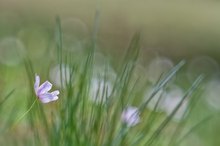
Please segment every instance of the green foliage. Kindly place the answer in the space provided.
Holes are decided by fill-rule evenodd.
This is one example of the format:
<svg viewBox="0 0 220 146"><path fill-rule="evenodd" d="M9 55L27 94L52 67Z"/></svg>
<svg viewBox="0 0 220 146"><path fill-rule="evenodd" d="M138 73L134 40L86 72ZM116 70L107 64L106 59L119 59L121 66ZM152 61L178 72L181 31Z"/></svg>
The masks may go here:
<svg viewBox="0 0 220 146"><path fill-rule="evenodd" d="M32 145L69 146L73 145L80 146L134 146L138 145L142 146L161 145L178 145L193 131L189 131L185 134L177 136L177 132L179 133L184 126L182 121L174 129L173 135L167 136L166 131L174 116L186 98L194 98L194 92L198 87L201 82L203 77L199 76L186 92L182 99L169 116L165 116L155 111L159 105L159 101L162 97L158 100L153 111L146 108L149 103L161 89L166 89L168 83L184 65L186 61L181 61L160 79L154 86L152 94L144 100L143 93L145 88L138 84L140 79L134 79L134 74L141 45L141 35L139 32L134 35L132 39L125 55L113 84L113 89L111 90L107 83L108 79L109 64L107 62L102 71L105 77L99 78L104 80L104 86L99 85L96 96L98 97L99 90L102 90L101 100L98 104L90 100L91 82L94 75L94 54L96 50L96 39L97 31L96 29L90 41L86 46L88 51L81 58L80 62L71 61L74 56L63 51L62 30L60 19L58 17L56 20L55 38L57 57L55 63L59 64L60 74L60 80L61 84L60 91L59 100L54 103L50 103L44 105L38 101L33 89L35 72L36 68L33 64L31 58L25 57L24 62L25 68L29 83L28 87L27 106L27 111L15 125L8 131L10 132L22 123L22 118L27 119L27 128L30 134L26 135L17 141L13 139L18 144L31 146ZM121 121L121 114L126 107L137 105L141 117L141 121L138 125L130 127ZM68 77L66 72L61 71L66 64L70 67L70 71ZM0 104L0 111L3 104L12 92L10 92ZM200 124L200 123L192 129L194 130ZM48 57L47 62L52 61ZM45 72L41 74L49 74ZM138 101L136 104L134 101ZM8 124L6 127L10 127ZM69 80L64 79L69 78Z"/></svg>

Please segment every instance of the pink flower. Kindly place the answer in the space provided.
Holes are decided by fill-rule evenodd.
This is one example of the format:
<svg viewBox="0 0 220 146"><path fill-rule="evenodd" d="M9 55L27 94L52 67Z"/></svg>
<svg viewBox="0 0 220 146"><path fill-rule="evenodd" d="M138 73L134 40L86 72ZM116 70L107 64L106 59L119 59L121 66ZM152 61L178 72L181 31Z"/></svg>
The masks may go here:
<svg viewBox="0 0 220 146"><path fill-rule="evenodd" d="M49 93L49 91L52 87L52 85L49 81L45 81L41 86L40 83L40 78L37 74L35 77L35 81L34 88L36 96L37 96L42 103L48 103L52 101L54 101L58 99L59 92L58 90L52 91L54 92Z"/></svg>
<svg viewBox="0 0 220 146"><path fill-rule="evenodd" d="M140 120L138 108L134 107L130 107L132 106L128 107L123 111L121 116L122 122L126 123L129 127L132 126L134 126L140 122Z"/></svg>

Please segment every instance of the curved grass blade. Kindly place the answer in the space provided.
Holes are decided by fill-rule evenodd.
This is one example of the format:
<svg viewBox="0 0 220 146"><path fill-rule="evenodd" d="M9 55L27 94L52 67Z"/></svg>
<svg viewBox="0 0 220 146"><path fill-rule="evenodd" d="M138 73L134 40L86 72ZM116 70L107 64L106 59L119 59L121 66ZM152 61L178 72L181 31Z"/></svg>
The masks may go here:
<svg viewBox="0 0 220 146"><path fill-rule="evenodd" d="M188 97L192 95L193 91L195 91L195 90L199 85L203 79L203 76L199 76L196 80L188 90L185 94L181 101L180 102L173 111L160 125L155 131L152 135L148 140L146 143L146 145L150 146L151 145L152 145L154 141L158 138L162 131L167 125L171 120L172 118L176 113L182 104L184 100Z"/></svg>

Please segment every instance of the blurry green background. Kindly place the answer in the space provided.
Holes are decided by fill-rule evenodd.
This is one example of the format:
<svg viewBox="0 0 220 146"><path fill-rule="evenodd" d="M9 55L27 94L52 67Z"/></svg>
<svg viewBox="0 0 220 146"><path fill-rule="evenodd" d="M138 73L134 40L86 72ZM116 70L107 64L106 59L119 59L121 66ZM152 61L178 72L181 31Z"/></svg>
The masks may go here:
<svg viewBox="0 0 220 146"><path fill-rule="evenodd" d="M79 19L86 24L91 32L96 9L98 8L100 12L99 38L102 38L103 48L110 51L114 55L118 54L119 51L127 47L131 35L138 29L143 33L143 47L146 52L153 50L157 50L164 55L176 58L187 58L193 55L209 55L218 60L219 56L220 45L219 41L220 35L220 2L218 1L205 0L183 1L177 1L171 0L167 1L157 0L150 0L146 1L140 0L136 1L132 0L113 0L109 1L76 0L40 0L36 1L32 0L9 0L11 1L1 0L0 5L1 31L0 35L8 35L15 34L21 26L32 24L38 24L50 29L54 24L54 19L57 14L63 20L70 17ZM7 24L7 29L3 29L2 25Z"/></svg>
<svg viewBox="0 0 220 146"><path fill-rule="evenodd" d="M212 95L215 103L220 103L220 100L215 98L219 95L219 89L220 83L219 76L220 48L220 1L208 0L178 1L170 0L166 1L160 0L113 0L109 1L101 0L37 0L0 0L0 48L11 48L6 50L0 50L0 62L5 65L0 65L0 91L2 96L12 89L16 88L16 101L13 100L6 105L5 111L12 108L11 102L20 103L19 109L25 108L25 104L22 100L27 93L27 82L24 72L23 65L12 66L20 61L17 54L24 52L33 60L33 64L38 72L46 74L45 68L49 70L50 62L47 57L54 61L56 57L54 42L54 36L55 20L56 16L60 16L66 43L64 47L73 46L73 53L79 58L80 48L92 35L96 11L100 14L98 20L99 27L97 45L99 50L104 54L113 58L113 64L117 64L124 54L132 36L137 31L142 32L142 48L139 62L142 66L139 71L147 68L146 65L151 60L158 56L164 56L172 60L175 64L182 59L186 59L188 68L180 73L180 78L176 78L181 87L186 88L196 76L204 71L212 76L209 81L216 81L214 85L210 83L210 89L206 96ZM191 137L194 144L196 139L206 138L204 145L217 146L219 143L219 119L218 117L204 126L197 134ZM201 101L200 107L195 111L199 112L191 116L195 123L206 115L218 111L220 107L210 108L206 105L205 101ZM186 80L188 74L193 76L190 81ZM6 116L1 114L2 119ZM24 109L18 112L23 113ZM201 146L201 143L196 145ZM194 68L200 66L200 68Z"/></svg>

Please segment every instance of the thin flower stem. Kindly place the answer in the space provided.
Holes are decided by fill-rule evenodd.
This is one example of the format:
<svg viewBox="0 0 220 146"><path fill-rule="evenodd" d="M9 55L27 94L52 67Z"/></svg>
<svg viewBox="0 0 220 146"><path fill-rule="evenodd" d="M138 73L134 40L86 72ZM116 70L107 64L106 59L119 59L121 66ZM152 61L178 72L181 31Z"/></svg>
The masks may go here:
<svg viewBox="0 0 220 146"><path fill-rule="evenodd" d="M28 114L33 107L37 100L37 97L30 107L26 112L22 114L23 115L19 117L15 122L11 129L12 129L23 119L26 115L27 114Z"/></svg>

